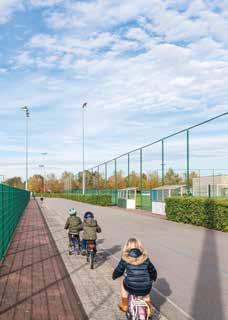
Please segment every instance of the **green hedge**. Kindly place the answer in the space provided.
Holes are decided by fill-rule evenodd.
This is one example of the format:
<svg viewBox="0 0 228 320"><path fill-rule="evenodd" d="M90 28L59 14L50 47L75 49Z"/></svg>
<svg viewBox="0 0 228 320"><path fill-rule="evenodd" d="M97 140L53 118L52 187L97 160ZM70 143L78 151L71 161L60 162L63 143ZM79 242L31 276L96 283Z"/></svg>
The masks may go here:
<svg viewBox="0 0 228 320"><path fill-rule="evenodd" d="M228 232L228 200L226 199L205 198L195 197L172 197L170 198L166 198L166 213L168 220L179 222L188 223L195 225Z"/></svg>
<svg viewBox="0 0 228 320"><path fill-rule="evenodd" d="M104 206L112 206L112 196L110 195L86 195L76 194L52 193L51 193L44 194L44 197L48 197L63 198L81 202L97 205Z"/></svg>

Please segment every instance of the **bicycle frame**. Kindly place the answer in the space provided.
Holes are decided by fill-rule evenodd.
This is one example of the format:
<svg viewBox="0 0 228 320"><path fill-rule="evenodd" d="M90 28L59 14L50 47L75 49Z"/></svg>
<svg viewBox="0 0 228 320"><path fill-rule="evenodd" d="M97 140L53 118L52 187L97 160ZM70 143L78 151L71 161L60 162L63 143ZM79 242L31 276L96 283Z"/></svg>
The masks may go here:
<svg viewBox="0 0 228 320"><path fill-rule="evenodd" d="M94 267L94 260L96 253L96 243L95 245L94 241L87 241L87 262L90 262L90 268L93 269Z"/></svg>
<svg viewBox="0 0 228 320"><path fill-rule="evenodd" d="M128 300L128 309L127 316L129 320L147 320L150 318L148 317L149 311L149 307L147 303L142 299L139 297L131 295L129 295Z"/></svg>

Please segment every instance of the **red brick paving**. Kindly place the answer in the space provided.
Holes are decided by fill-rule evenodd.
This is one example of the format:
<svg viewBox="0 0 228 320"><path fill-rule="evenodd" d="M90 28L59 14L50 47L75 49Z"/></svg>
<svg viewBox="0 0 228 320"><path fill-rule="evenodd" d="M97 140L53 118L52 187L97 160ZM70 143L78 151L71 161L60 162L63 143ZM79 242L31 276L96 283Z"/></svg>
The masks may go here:
<svg viewBox="0 0 228 320"><path fill-rule="evenodd" d="M25 212L20 221L13 239L0 269L0 320L25 320L29 319L56 320L82 320L87 319L61 258L39 209L37 203L33 200L29 204Z"/></svg>

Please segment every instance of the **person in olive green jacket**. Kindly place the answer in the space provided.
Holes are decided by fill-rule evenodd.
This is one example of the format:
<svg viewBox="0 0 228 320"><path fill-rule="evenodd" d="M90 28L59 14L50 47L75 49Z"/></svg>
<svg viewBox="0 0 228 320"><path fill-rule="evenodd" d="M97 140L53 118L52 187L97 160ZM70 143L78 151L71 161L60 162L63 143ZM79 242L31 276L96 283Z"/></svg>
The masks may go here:
<svg viewBox="0 0 228 320"><path fill-rule="evenodd" d="M81 243L82 255L85 255L86 253L87 241L93 241L96 245L97 233L101 233L101 229L97 222L94 218L94 216L92 212L86 212L84 215L84 221L82 225L83 234L83 238Z"/></svg>
<svg viewBox="0 0 228 320"><path fill-rule="evenodd" d="M82 222L80 218L81 217L77 217L77 212L75 208L70 208L68 211L69 215L70 215L67 219L65 226L65 229L70 231L68 232L69 240L69 254L72 254L73 250L76 251L76 244L78 244L79 250L80 252L80 238L79 234L82 229Z"/></svg>

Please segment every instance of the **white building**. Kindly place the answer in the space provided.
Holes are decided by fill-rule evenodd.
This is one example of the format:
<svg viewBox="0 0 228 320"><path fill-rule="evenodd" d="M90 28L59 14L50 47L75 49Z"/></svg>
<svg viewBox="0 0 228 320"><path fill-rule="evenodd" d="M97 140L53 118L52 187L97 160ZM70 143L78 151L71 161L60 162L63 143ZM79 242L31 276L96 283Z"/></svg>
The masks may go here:
<svg viewBox="0 0 228 320"><path fill-rule="evenodd" d="M194 178L193 179L193 196L207 196L211 195L213 198L213 196L224 197L228 197L228 176L218 175L214 176L205 176Z"/></svg>

